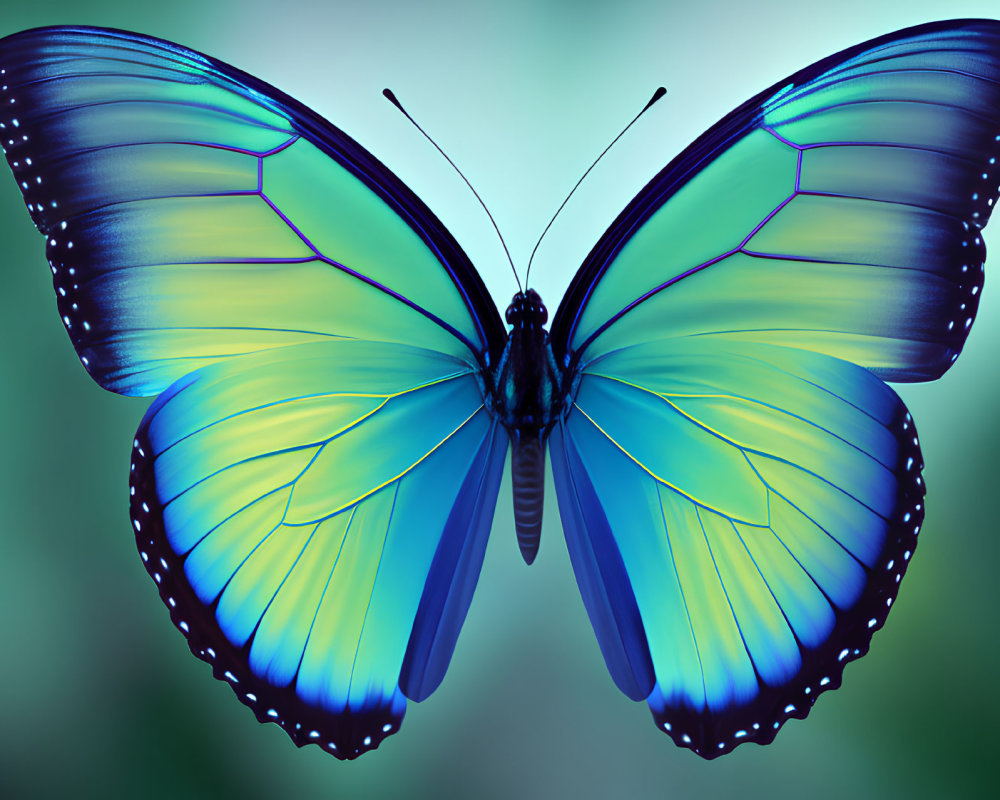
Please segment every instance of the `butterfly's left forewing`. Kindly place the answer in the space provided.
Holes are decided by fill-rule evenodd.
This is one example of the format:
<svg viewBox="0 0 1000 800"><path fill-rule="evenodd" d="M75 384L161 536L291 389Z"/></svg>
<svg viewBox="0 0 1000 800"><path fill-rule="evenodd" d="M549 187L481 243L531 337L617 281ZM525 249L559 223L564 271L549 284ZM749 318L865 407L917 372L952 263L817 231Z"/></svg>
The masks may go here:
<svg viewBox="0 0 1000 800"><path fill-rule="evenodd" d="M502 323L477 274L446 229L409 189L352 139L291 98L236 69L176 45L129 33L87 28L53 28L15 34L0 43L0 120L4 151L35 224L45 236L61 318L87 370L103 387L129 395L153 395L198 366L244 353L338 336L415 343L470 359L502 345Z"/></svg>
<svg viewBox="0 0 1000 800"><path fill-rule="evenodd" d="M839 685L844 664L867 652L873 631L882 626L915 545L924 511L919 442L906 408L881 379L926 380L940 376L960 353L978 307L986 251L980 233L996 203L1000 149L1000 24L975 20L933 24L892 34L820 61L741 106L700 138L646 186L602 237L575 278L553 321L554 355L568 369L569 409L552 433L552 461L566 537L585 604L614 680L630 696L645 696L657 722L677 743L712 758L746 741L768 742L788 717L804 717L819 693Z"/></svg>
<svg viewBox="0 0 1000 800"><path fill-rule="evenodd" d="M296 101L247 74L180 46L134 34L90 28L51 28L17 34L0 42L0 121L5 153L35 224L45 236L60 315L84 366L103 387L125 394L157 395L134 439L131 508L137 546L172 616L192 648L259 718L280 724L298 745L316 743L341 758L354 758L398 730L407 699L424 700L443 678L478 577L506 451L507 435L483 404L483 369L503 346L503 325L478 276L452 237L419 199L361 146Z"/></svg>

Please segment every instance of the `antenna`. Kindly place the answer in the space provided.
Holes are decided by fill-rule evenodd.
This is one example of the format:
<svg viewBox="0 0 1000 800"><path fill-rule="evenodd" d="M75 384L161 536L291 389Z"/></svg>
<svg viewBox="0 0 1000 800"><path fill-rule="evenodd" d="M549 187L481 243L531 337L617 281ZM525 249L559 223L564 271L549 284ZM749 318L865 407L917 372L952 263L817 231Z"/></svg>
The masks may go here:
<svg viewBox="0 0 1000 800"><path fill-rule="evenodd" d="M474 195L492 223L509 262L520 291L523 289L506 244L494 219L482 199L462 172L442 149L429 135L411 116L404 108L391 90L385 87L382 93L417 129L437 150L460 176Z"/></svg>
<svg viewBox="0 0 1000 800"><path fill-rule="evenodd" d="M557 217L582 182L601 159L644 113L663 97L668 91L662 86L657 88L651 98L642 109L622 130L599 155L583 174L563 201L545 227L530 256L526 273L525 285L528 285L528 280L530 273L531 264L541 242Z"/></svg>

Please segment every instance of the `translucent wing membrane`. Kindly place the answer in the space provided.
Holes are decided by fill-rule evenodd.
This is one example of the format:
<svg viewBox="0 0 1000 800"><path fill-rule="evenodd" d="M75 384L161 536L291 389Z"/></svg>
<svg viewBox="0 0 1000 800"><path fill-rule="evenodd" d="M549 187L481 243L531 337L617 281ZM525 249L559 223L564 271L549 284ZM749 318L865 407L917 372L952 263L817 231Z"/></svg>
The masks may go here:
<svg viewBox="0 0 1000 800"><path fill-rule="evenodd" d="M584 263L554 321L553 341L561 353L588 360L632 342L695 334L804 347L853 361L890 380L927 380L940 376L959 354L978 306L985 250L979 232L992 211L1000 181L995 164L1000 152L1000 27L994 22L940 23L900 32L819 62L751 100L706 133L646 187L607 232ZM873 313L872 298L893 298Z"/></svg>
<svg viewBox="0 0 1000 800"><path fill-rule="evenodd" d="M996 202L1000 180L1000 23L956 20L901 31L825 59L758 95L710 129L645 187L598 242L575 278L553 322L552 346L575 382L571 409L552 434L552 459L567 540L582 594L612 676L626 695L647 699L657 722L679 744L712 758L744 741L769 742L787 717L804 717L819 692L839 685L844 664L866 652L872 632L881 626L913 550L923 513L920 453L912 421L898 398L879 379L910 381L936 379L958 357L974 319L983 283L985 251L980 233Z"/></svg>
<svg viewBox="0 0 1000 800"><path fill-rule="evenodd" d="M913 551L923 514L920 452L912 420L896 394L870 372L847 362L797 349L705 338L637 345L590 363L582 376L573 411L552 433L552 459L567 540L586 604L615 681L630 697L647 698L658 724L680 744L712 758L745 741L769 742L785 719L805 716L818 693L839 686L844 665L867 651L872 632L882 625Z"/></svg>
<svg viewBox="0 0 1000 800"><path fill-rule="evenodd" d="M235 355L337 336L414 343L475 360L502 345L503 329L494 306L461 249L421 201L357 143L294 100L234 68L175 45L128 33L91 29L56 28L19 33L0 42L0 122L4 151L35 223L45 236L62 319L85 366L104 387L127 394L154 394L197 367Z"/></svg>
<svg viewBox="0 0 1000 800"><path fill-rule="evenodd" d="M298 745L315 742L340 758L355 758L398 729L408 697L419 700L433 692L443 676L478 578L507 448L506 433L486 414L475 377L460 359L400 345L334 340L298 345L232 359L202 368L180 380L156 400L140 425L134 445L131 509L137 544L147 568L190 646L261 720L279 723Z"/></svg>

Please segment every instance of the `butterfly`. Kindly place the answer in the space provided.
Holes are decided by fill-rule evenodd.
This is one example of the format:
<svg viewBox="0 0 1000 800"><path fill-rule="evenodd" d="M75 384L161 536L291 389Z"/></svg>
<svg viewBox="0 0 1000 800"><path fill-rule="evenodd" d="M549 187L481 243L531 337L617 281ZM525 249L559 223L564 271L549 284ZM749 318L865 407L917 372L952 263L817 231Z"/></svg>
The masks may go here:
<svg viewBox="0 0 1000 800"><path fill-rule="evenodd" d="M826 58L755 96L707 131L649 182L596 242L552 318L532 288L517 292L503 319L461 246L422 201L366 149L302 104L242 71L176 44L132 33L85 27L42 28L0 39L0 128L4 153L46 247L62 321L85 369L106 390L155 397L132 441L130 515L140 556L187 644L262 722L276 722L298 746L314 743L339 758L356 758L399 729L408 700L427 699L442 681L477 583L508 451L511 455L516 535L525 562L533 562L540 539L546 452L550 460L567 546L582 598L613 682L629 699L647 701L656 725L680 745L710 759L746 742L769 743L787 718L803 718L883 626L917 542L924 513L921 452L913 418L886 382L936 380L955 362L976 318L986 253L980 233L997 198L1000 145L1000 22L960 20L904 29Z"/></svg>

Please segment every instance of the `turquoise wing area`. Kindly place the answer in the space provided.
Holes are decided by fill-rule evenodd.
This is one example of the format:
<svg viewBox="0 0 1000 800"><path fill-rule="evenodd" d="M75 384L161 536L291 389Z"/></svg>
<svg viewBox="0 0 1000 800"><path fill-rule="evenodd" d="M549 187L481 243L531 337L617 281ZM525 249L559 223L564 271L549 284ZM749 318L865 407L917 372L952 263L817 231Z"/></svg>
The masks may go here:
<svg viewBox="0 0 1000 800"><path fill-rule="evenodd" d="M564 363L581 363L635 342L691 335L801 347L853 361L887 380L908 381L936 379L957 359L974 319L983 283L984 244L979 232L989 218L998 195L1000 144L1000 24L992 21L956 21L905 30L830 57L783 81L737 109L708 131L646 186L603 236L576 277L553 322L553 346Z"/></svg>
<svg viewBox="0 0 1000 800"><path fill-rule="evenodd" d="M237 69L179 46L135 34L91 28L49 28L17 34L0 41L0 142L35 225L45 235L60 315L85 368L105 388L132 395L155 395L193 369L234 356L294 344L340 338L412 343L475 361L502 344L503 329L494 305L464 253L426 206L376 159L346 135L291 98Z"/></svg>
<svg viewBox="0 0 1000 800"><path fill-rule="evenodd" d="M615 683L633 699L646 699L657 723L675 742L711 759L746 741L769 743L788 717L805 717L819 693L839 686L845 664L867 652L872 633L883 625L915 547L924 512L920 449L912 418L894 392L869 371L845 361L800 349L706 337L637 344L589 363L582 374L572 411L553 429L551 457L567 543L587 609Z"/></svg>
<svg viewBox="0 0 1000 800"><path fill-rule="evenodd" d="M278 723L299 746L313 742L340 758L354 758L399 729L407 699L422 700L436 688L444 674L477 581L492 519L508 442L503 428L485 411L476 375L462 359L403 345L332 339L231 358L199 369L176 382L151 405L138 430L133 449L131 514L140 555L189 645L261 720Z"/></svg>

